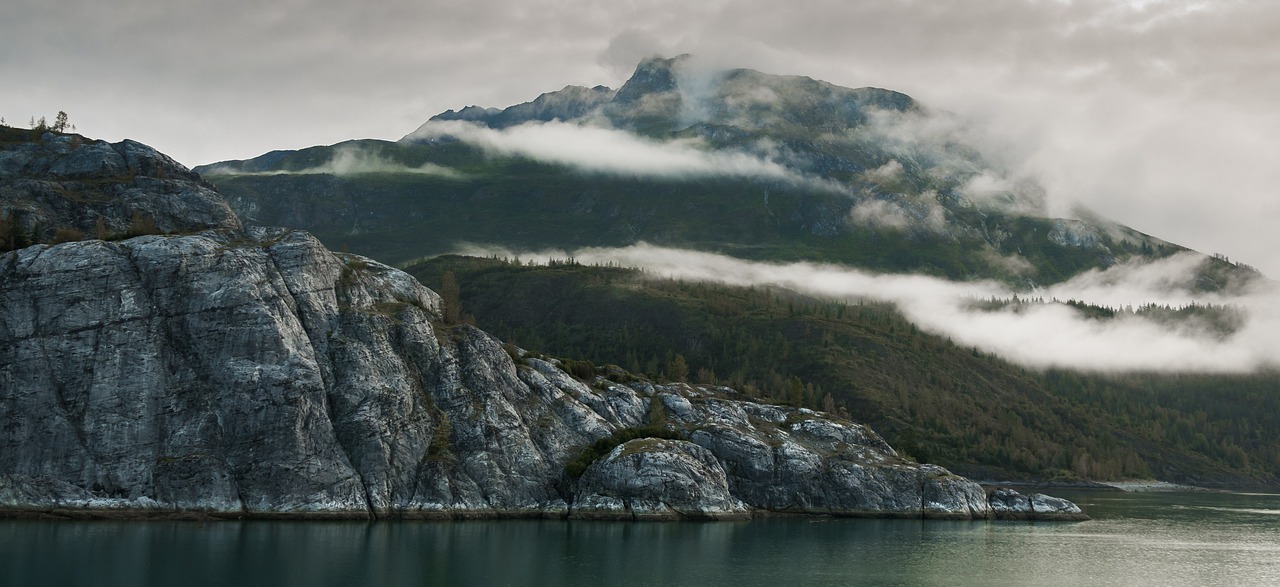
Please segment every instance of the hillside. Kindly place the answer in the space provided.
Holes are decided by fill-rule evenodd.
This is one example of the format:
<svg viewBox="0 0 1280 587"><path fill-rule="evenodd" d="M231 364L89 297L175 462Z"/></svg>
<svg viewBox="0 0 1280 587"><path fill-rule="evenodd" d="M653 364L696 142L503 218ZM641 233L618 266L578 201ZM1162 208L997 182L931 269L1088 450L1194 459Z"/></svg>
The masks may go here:
<svg viewBox="0 0 1280 587"><path fill-rule="evenodd" d="M1134 374L1119 376L1089 375L1060 371L1034 372L919 330L890 306L868 302L852 305L812 298L772 287L742 288L658 279L628 268L583 266L565 261L548 266L522 265L496 259L445 256L410 266L408 271L437 290L446 271L455 277L463 310L482 328L523 347L604 365L611 363L656 378L673 377L673 359L680 354L688 381L729 385L761 400L835 411L871 425L908 454L981 478L1088 479L1154 478L1204 484L1274 483L1280 473L1280 399L1272 392L1280 386L1280 375L1269 373L1247 376Z"/></svg>
<svg viewBox="0 0 1280 587"><path fill-rule="evenodd" d="M495 245L518 251L644 243L719 252L747 259L824 261L891 273L921 273L958 280L993 279L1023 287L1061 282L1086 270L1107 267L1130 259L1166 257L1185 249L1083 212L1075 218L1053 218L1042 187L984 155L969 138L963 122L896 92L874 88L849 89L804 77L771 75L745 69L705 72L689 68L685 58L645 60L621 89L569 87L505 109L469 108L441 113L398 142L362 140L198 167L197 171L215 183L246 222L308 229L328 244L393 263L455 251L467 244Z"/></svg>
<svg viewBox="0 0 1280 587"><path fill-rule="evenodd" d="M1056 498L983 488L936 465L918 463L898 453L869 428L832 414L755 402L729 387L654 383L622 372L577 378L559 362L532 356L456 319L440 297L403 272L364 257L329 251L305 231L242 226L217 193L171 159L132 140L113 144L55 132L5 130L0 147L0 210L11 232L24 238L0 252L0 458L0 517L381 518L539 517L597 519L743 519L763 512L954 519L1086 519L1077 505ZM125 219L150 219L146 235L114 229ZM53 243L32 242L45 236L41 226L53 227Z"/></svg>

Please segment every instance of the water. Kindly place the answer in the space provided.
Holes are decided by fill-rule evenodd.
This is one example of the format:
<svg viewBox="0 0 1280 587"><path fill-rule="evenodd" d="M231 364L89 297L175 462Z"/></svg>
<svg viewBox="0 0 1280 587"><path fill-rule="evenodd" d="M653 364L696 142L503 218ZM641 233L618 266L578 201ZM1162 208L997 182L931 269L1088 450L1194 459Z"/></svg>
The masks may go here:
<svg viewBox="0 0 1280 587"><path fill-rule="evenodd" d="M734 585L1232 585L1280 585L1280 494L1172 493L1137 494L1058 491L1081 504L1095 519L1079 523L969 522L791 518L719 523L628 523L533 521L408 522L78 522L0 521L0 584L7 586L68 585L122 586L165 585L309 586L348 585Z"/></svg>

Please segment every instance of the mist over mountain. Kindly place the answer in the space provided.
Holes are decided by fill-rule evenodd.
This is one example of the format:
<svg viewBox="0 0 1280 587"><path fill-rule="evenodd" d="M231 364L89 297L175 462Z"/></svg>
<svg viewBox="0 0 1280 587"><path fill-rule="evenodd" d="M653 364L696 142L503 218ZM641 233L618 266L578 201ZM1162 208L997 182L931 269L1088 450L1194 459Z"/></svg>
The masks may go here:
<svg viewBox="0 0 1280 587"><path fill-rule="evenodd" d="M442 297L402 272L364 257L329 251L304 231L242 225L216 191L172 159L132 140L114 144L44 129L0 127L0 391L0 517L391 518L539 517L601 519L743 519L758 511L958 519L1086 519L1079 507L1062 499L985 489L940 467L905 458L869 429L837 415L747 401L731 388L645 379L618 369L606 372L525 352L458 320L459 306L446 287Z"/></svg>
<svg viewBox="0 0 1280 587"><path fill-rule="evenodd" d="M397 142L361 140L197 168L219 187L245 221L306 228L328 243L392 263L457 251L531 257L582 257L631 263L683 277L687 250L724 256L737 272L696 271L701 278L779 283L782 263L815 263L877 274L918 275L917 292L850 285L818 292L835 297L868 297L909 307L923 326L1032 366L1119 369L1247 370L1278 363L1271 348L1275 306L1269 283L1249 266L1197 252L1113 222L1053 196L1001 145L960 117L928 107L902 93L876 88L846 88L805 77L706 67L691 56L645 59L621 88L570 86L505 109L471 106L438 114ZM976 313L964 298L1010 298L1077 300L1114 310L1160 303L1176 310L1209 301L1242 316L1224 336L1210 328L1127 319L1099 326L1054 306ZM1053 335L1063 343L1028 352L1028 342ZM1154 353L1129 353L1135 341L1159 340ZM733 265L734 259L762 263L757 270ZM1066 352L1091 347L1102 354Z"/></svg>

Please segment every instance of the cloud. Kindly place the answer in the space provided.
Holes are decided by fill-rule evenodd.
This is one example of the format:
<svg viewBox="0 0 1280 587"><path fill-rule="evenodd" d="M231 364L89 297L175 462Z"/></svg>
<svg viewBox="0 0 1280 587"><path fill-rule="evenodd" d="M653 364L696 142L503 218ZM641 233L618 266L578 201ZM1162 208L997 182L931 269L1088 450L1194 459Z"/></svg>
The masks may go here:
<svg viewBox="0 0 1280 587"><path fill-rule="evenodd" d="M880 167L869 171L863 174L868 179L880 183L890 183L898 180L902 177L904 168L900 162L895 159L892 159Z"/></svg>
<svg viewBox="0 0 1280 587"><path fill-rule="evenodd" d="M641 268L660 276L741 286L774 284L807 294L842 299L870 299L893 303L920 328L1032 368L1058 367L1094 371L1241 372L1280 365L1280 294L1270 284L1242 295L1226 297L1197 294L1187 289L1189 274L1205 257L1191 253L1148 264L1130 264L1087 273L1049 290L1032 293L1045 299L1074 300L1114 307L1155 303L1181 306L1193 303L1232 304L1247 317L1241 329L1226 337L1196 329L1193 324L1169 325L1122 312L1113 320L1090 319L1064 304L1025 304L1013 309L990 311L977 308L975 301L993 298L1008 299L1017 293L993 282L955 282L919 275L878 275L840 266L809 263L774 264L749 261L714 254L640 244L623 248L591 248L568 251L517 252L472 245L459 250L464 254L514 257L536 262L571 257L585 263L611 263Z"/></svg>
<svg viewBox="0 0 1280 587"><path fill-rule="evenodd" d="M888 185L901 174L903 167L901 160L926 170L933 181L959 184L959 195L975 206L1030 216L1071 216L1075 207L1073 202L1049 202L1047 192L1036 180L1025 158L1012 138L993 134L963 117L950 113L927 108L921 111L902 112L878 110L871 111L869 128L857 131L871 134L877 142L897 157L882 167L864 174L868 179Z"/></svg>
<svg viewBox="0 0 1280 587"><path fill-rule="evenodd" d="M587 172L670 178L705 177L745 177L793 182L831 190L841 189L832 184L802 175L776 162L737 151L706 150L698 140L654 141L619 130L561 122L527 123L499 130L463 121L432 121L408 136L406 140L426 140L451 137L501 155L526 157L549 163L572 166Z"/></svg>
<svg viewBox="0 0 1280 587"><path fill-rule="evenodd" d="M318 166L296 170L276 170L260 172L244 171L230 165L215 165L204 172L208 175L262 176L267 175L310 175L323 174L339 176L346 176L373 173L396 173L428 175L451 179L464 179L465 175L454 169L428 162L415 166L410 166L389 160L377 154L358 147L345 145L335 148L330 160Z"/></svg>
<svg viewBox="0 0 1280 587"><path fill-rule="evenodd" d="M1280 199L1274 198L1280 175L1280 118L1274 106L1280 79L1280 4L1263 0L1121 2L1114 0L986 0L982 2L889 0L795 0L785 12L762 0L611 2L573 0L440 2L389 0L374 7L335 0L229 0L221 3L69 0L11 0L0 23L0 78L23 81L0 86L0 114L13 123L66 110L84 134L114 141L134 137L192 165L362 137L396 139L434 114L472 104L502 108L570 84L619 86L644 53L694 53L717 65L808 76L848 87L875 86L906 92L934 109L952 110L1009 145L1010 170L1029 173L1045 188L1050 205L1075 202L1148 233L1208 252L1222 252L1280 276Z"/></svg>
<svg viewBox="0 0 1280 587"><path fill-rule="evenodd" d="M850 220L854 225L869 226L875 226L900 230L905 230L913 224L913 218L904 208L892 202L883 200L866 200L855 205L850 212Z"/></svg>
<svg viewBox="0 0 1280 587"><path fill-rule="evenodd" d="M597 58L597 62L601 65L609 68L617 78L624 78L632 73L638 62L651 57L669 55L670 51L669 47L654 35L644 31L635 29L626 29L611 39L607 47Z"/></svg>
<svg viewBox="0 0 1280 587"><path fill-rule="evenodd" d="M850 222L856 225L871 226L900 230L916 229L930 232L941 233L947 230L946 212L942 205L936 200L937 194L931 190L914 196L901 195L895 200L868 199L860 201L852 207L849 216Z"/></svg>

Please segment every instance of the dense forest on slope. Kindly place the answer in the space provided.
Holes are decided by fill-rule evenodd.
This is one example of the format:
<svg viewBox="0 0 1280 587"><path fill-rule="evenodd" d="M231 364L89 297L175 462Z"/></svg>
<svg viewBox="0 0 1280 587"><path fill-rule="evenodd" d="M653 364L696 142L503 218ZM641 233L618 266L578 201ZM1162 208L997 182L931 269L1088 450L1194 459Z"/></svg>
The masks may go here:
<svg viewBox="0 0 1280 587"><path fill-rule="evenodd" d="M1157 259L1185 249L1080 210L1071 218L1050 218L1044 188L985 156L958 117L926 107L905 94L878 88L845 88L810 78L734 69L713 72L688 70L688 56L644 59L621 88L571 86L504 109L471 107L439 114L399 141L359 140L212 164L194 169L214 183L246 222L308 229L330 245L392 263L459 251L466 242L528 250L648 244L716 252L747 259L831 262L880 272L929 274L955 280L994 279L1018 286L1051 284L1128 259Z"/></svg>
<svg viewBox="0 0 1280 587"><path fill-rule="evenodd" d="M462 305L459 316L524 349L612 365L651 377L730 385L755 398L834 411L869 424L906 453L971 476L997 478L1121 479L1154 477L1175 481L1239 484L1274 481L1280 471L1280 374L1242 376L1092 375L1058 371L1034 372L917 329L890 306L868 302L850 304L812 298L774 287L743 288L654 278L637 270L560 262L538 267L489 258L445 256L415 264L407 269L430 287L439 289Z"/></svg>
<svg viewBox="0 0 1280 587"><path fill-rule="evenodd" d="M586 174L572 168L515 157L494 156L460 143L418 144L368 140L263 156L261 164L228 174L219 166L196 168L219 188L240 216L250 223L288 226L313 232L332 248L343 248L390 263L457 251L462 243L480 243L526 250L629 245L637 242L718 252L746 259L834 262L882 272L927 274L953 279L994 278L1013 283L1057 283L1088 269L1109 266L1117 259L1166 256L1184 249L1117 226L1124 239L1099 232L1087 247L1050 237L1078 229L1066 221L1004 214L960 206L948 210L946 228L899 230L857 225L848 221L856 201L845 195L817 191L783 181L728 177L677 179ZM402 170L342 174L298 171L323 169L346 151ZM1014 271L1001 257L1018 255L1031 270ZM425 164L451 170L451 174L409 173Z"/></svg>

